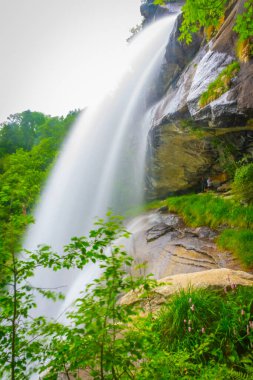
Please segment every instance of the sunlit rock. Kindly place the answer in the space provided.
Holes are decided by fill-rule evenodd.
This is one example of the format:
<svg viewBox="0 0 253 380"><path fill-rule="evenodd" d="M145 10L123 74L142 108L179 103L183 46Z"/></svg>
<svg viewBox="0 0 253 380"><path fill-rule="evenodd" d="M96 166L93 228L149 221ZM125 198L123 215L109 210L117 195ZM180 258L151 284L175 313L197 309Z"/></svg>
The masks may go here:
<svg viewBox="0 0 253 380"><path fill-rule="evenodd" d="M141 294L141 290L139 293L135 292L131 292L122 297L120 302L123 304L132 304L137 302L141 302L144 309L150 312L150 308L154 311L158 310L161 306L168 298L182 289L188 289L189 287L196 288L222 288L226 291L235 287L238 285L247 286L253 286L253 275L242 271L237 271L225 268L218 269L213 269L200 272L179 274L161 279L160 281L162 285L157 287L153 292L151 299L146 304L142 301Z"/></svg>

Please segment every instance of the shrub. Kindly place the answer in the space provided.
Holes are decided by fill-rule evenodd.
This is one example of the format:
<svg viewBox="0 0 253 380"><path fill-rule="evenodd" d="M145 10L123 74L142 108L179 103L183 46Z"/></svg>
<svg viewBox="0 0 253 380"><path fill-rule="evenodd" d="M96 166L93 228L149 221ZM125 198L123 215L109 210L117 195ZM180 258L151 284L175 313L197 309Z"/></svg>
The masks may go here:
<svg viewBox="0 0 253 380"><path fill-rule="evenodd" d="M235 195L236 198L241 201L248 203L252 203L253 201L253 163L251 163L241 167L236 170L234 180L233 187L233 191Z"/></svg>

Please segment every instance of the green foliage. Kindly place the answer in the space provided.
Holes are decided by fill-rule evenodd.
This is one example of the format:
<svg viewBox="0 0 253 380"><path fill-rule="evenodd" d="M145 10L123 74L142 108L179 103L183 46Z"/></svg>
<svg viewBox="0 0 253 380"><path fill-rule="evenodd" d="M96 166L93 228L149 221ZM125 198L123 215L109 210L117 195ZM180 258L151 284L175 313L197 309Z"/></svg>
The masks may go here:
<svg viewBox="0 0 253 380"><path fill-rule="evenodd" d="M218 291L207 289L196 289L182 290L171 297L158 313L155 319L150 317L137 319L135 326L142 338L144 353L136 378L140 380L155 379L160 380L175 379L236 379L240 378L247 379L252 373L250 366L252 364L251 347L253 336L253 330L252 319L253 315L252 304L252 298L253 292L252 288L237 287L228 280L228 285L224 290Z"/></svg>
<svg viewBox="0 0 253 380"><path fill-rule="evenodd" d="M244 3L244 5L245 11L241 14L238 15L234 29L239 35L240 42L241 41L243 41L249 39L247 38L252 38L253 34L253 0L249 0Z"/></svg>
<svg viewBox="0 0 253 380"><path fill-rule="evenodd" d="M5 162L5 172L0 177L0 217L1 221L0 244L0 256L8 258L9 235L12 235L11 244L18 244L28 223L32 221L32 217L29 214L41 189L41 187L47 176L49 167L54 158L56 153L52 146L52 142L48 139L43 139L40 144L36 146L29 152L19 149L16 153L9 155ZM15 240L13 236L15 230Z"/></svg>
<svg viewBox="0 0 253 380"><path fill-rule="evenodd" d="M2 156L0 172L0 218L1 222L0 239L0 257L8 260L10 244L18 247L19 242L26 227L32 220L30 214L43 185L48 175L50 169L58 153L59 147L71 124L77 116L77 111L69 113L65 118L52 118L36 112L26 111L22 113L10 116L7 123L2 125L0 131L0 158Z"/></svg>
<svg viewBox="0 0 253 380"><path fill-rule="evenodd" d="M226 0L213 0L210 4L210 1L206 0L197 0L199 1L191 0L187 0L185 4L182 8L183 14L183 21L180 30L181 34L179 40L184 41L188 44L192 41L192 34L197 32L203 27L208 27L212 26L216 27L219 25L220 21L224 14L225 10Z"/></svg>
<svg viewBox="0 0 253 380"><path fill-rule="evenodd" d="M163 346L174 351L178 349L185 350L185 349L189 350L193 349L197 342L199 345L202 340L202 327L206 331L211 323L212 323L216 320L220 301L214 292L207 293L205 289L198 289L200 290L188 291L181 290L179 294L175 295L167 306L161 310L157 322L157 327L156 327L160 334L160 339Z"/></svg>
<svg viewBox="0 0 253 380"><path fill-rule="evenodd" d="M192 34L197 32L203 27L207 29L218 29L221 25L221 21L224 17L226 8L230 3L226 0L214 0L211 2L207 0L187 0L182 8L183 16L183 21L180 29L181 33L179 40L186 41L187 44L191 43L192 39ZM251 47L250 55L252 53L253 19L253 0L248 0L244 5L245 11L237 16L234 28L234 30L238 33L240 42L250 39ZM156 5L163 5L170 2L170 0L155 0L152 2Z"/></svg>
<svg viewBox="0 0 253 380"><path fill-rule="evenodd" d="M149 287L149 279L134 279L126 274L123 265L130 267L132 260L122 249L113 245L115 240L129 235L123 226L120 218L108 215L108 222L100 220L96 223L96 228L90 232L89 237L73 238L71 243L65 247L62 257L52 252L49 247L42 247L36 252L25 252L24 256L18 255L12 250L8 263L4 264L5 274L0 284L1 313L0 320L0 349L3 354L0 358L0 376L9 379L29 379L32 372L37 369L31 363L45 360L44 367L57 372L68 366L85 368L85 363L94 366L94 375L98 366L98 372L113 370L119 367L127 372L132 359L128 359L130 353L137 358L139 354L138 345L133 341L115 338L119 333L124 334L124 330L134 314L132 306L122 306L117 303L119 295L140 286ZM81 269L89 262L96 262L101 261L102 276L89 286L86 293L77 300L75 311L68 316L72 323L70 327L63 326L58 323L48 323L43 317L31 318L30 313L35 306L35 293L39 292L44 296L53 300L63 296L55 294L52 290L33 288L28 280L34 275L34 270L40 266L54 270L77 268ZM107 252L111 244L111 253ZM115 358L113 362L111 355Z"/></svg>
<svg viewBox="0 0 253 380"><path fill-rule="evenodd" d="M241 230L229 229L225 229L220 235L217 242L220 247L233 252L247 268L253 268L253 231L245 229Z"/></svg>
<svg viewBox="0 0 253 380"><path fill-rule="evenodd" d="M177 197L172 197L167 199L168 206L171 211L176 212L182 215L186 223L194 227L205 225L215 228L224 225L231 227L244 228L253 228L253 207L244 207L238 203L221 197L211 193L206 194L196 194Z"/></svg>
<svg viewBox="0 0 253 380"><path fill-rule="evenodd" d="M233 186L232 188L235 195L235 198L240 201L248 203L253 203L253 163L249 163L249 164L244 165L237 169L235 173Z"/></svg>
<svg viewBox="0 0 253 380"><path fill-rule="evenodd" d="M207 27L207 28L211 26L218 27L220 23L220 19L224 16L225 8L228 0L213 0L210 4L210 1L206 0L187 0L182 8L183 16L183 21L180 30L181 34L179 38L180 41L184 41L188 44L192 42L192 34L197 32L203 27ZM167 0L155 0L153 4L162 5L171 1Z"/></svg>
<svg viewBox="0 0 253 380"><path fill-rule="evenodd" d="M134 379L138 380L197 379L229 379L245 378L250 374L252 362L251 348L253 343L253 289L237 287L228 280L228 287L219 292L205 289L191 289L175 294L155 317L151 312L145 317L139 316L141 310L137 303L122 303L119 298L127 292L137 292L143 298L149 299L156 282L148 277L133 278L129 273L132 260L115 241L129 236L120 219L109 214L106 222L100 219L88 237L74 238L65 248L62 257L52 252L49 247L42 247L36 252L26 252L24 257L11 252L11 258L5 268L6 273L0 284L1 314L0 319L0 349L3 354L0 357L0 376L10 380L29 379L33 371L45 371L44 380L55 380L59 373L63 373L70 379L73 374L78 379L80 369L96 380L119 380ZM63 325L58 322L48 321L42 317L30 319L30 311L35 305L34 292L39 292L44 296L53 300L61 297L50 290L33 288L29 283L36 267L40 266L57 270L75 268L82 269L88 262L98 262L102 272L101 276L90 284L77 300L71 311L67 315L68 323Z"/></svg>
<svg viewBox="0 0 253 380"><path fill-rule="evenodd" d="M47 117L41 113L37 112L32 112L28 110L22 113L9 116L6 123L1 123L0 136L0 156L13 153L19 148L22 148L26 150L30 150L34 144L35 139L37 130L41 125L45 124Z"/></svg>
<svg viewBox="0 0 253 380"><path fill-rule="evenodd" d="M190 361L195 364L200 363L205 364L218 362L226 364L235 368L244 370L242 362L242 358L250 352L253 339L253 330L251 321L253 316L253 309L252 298L253 292L252 288L235 288L235 284L230 284L224 292L216 292L213 290L202 289L182 290L171 298L167 305L163 307L154 323L154 330L159 336L159 340L167 352L184 352L190 354Z"/></svg>
<svg viewBox="0 0 253 380"><path fill-rule="evenodd" d="M200 107L203 107L215 100L230 89L232 80L237 74L240 69L240 66L238 62L234 61L221 71L221 72L215 80L211 83L209 85L207 89L201 96L199 102Z"/></svg>
<svg viewBox="0 0 253 380"><path fill-rule="evenodd" d="M33 146L39 143L44 138L53 138L59 145L66 134L70 126L78 115L79 111L72 111L65 117L51 117L38 112L32 112L28 110L27 111L9 116L7 122L0 124L0 158L4 157L7 154L15 153L17 149L23 148L26 151L31 150Z"/></svg>
<svg viewBox="0 0 253 380"><path fill-rule="evenodd" d="M0 349L1 353L0 360L0 377L5 379L18 380L30 379L31 374L33 370L30 363L39 361L43 350L41 342L36 338L37 328L40 324L40 319L30 317L30 311L36 306L35 301L35 292L39 292L48 298L56 299L62 295L53 293L50 290L36 289L31 286L29 280L33 275L35 269L41 266L46 267L51 266L49 262L55 259L52 253L49 261L49 255L44 255L43 250L29 255L28 253L24 256L15 254L15 233L9 241L9 246L8 263L0 256L0 262L4 267L4 276L2 276L0 283L0 302L1 306L0 325ZM13 222L12 226L14 231L15 226Z"/></svg>
<svg viewBox="0 0 253 380"><path fill-rule="evenodd" d="M45 350L44 366L40 370L50 368L50 374L44 379L51 379L59 372L77 374L80 368L88 372L95 379L116 379L123 378L131 379L135 369L135 363L143 356L141 341L137 334L128 330L129 325L140 310L136 305L125 305L118 302L120 296L141 287L147 291L153 282L146 278L134 278L126 273L132 264L132 260L121 247L115 246L113 242L117 236L128 237L127 233L117 219L111 217L105 225L101 220L98 224L98 229L90 233L97 245L97 251L91 253L88 249L90 241L75 238L73 243L67 248L68 252L73 252L73 257L76 261L76 253L84 248L92 261L96 260L100 261L100 267L103 272L101 276L88 285L85 291L78 299L73 307L73 311L68 314L68 326L53 323L45 327L44 332L49 338L49 343ZM108 250L110 244L110 253Z"/></svg>

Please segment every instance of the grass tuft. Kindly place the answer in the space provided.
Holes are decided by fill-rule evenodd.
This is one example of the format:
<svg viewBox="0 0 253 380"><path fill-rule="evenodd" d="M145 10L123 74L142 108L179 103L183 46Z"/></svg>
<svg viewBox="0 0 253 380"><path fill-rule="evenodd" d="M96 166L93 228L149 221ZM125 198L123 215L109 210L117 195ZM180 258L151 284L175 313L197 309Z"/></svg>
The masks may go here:
<svg viewBox="0 0 253 380"><path fill-rule="evenodd" d="M242 206L241 204L231 200L225 199L212 193L207 193L205 194L196 194L177 197L172 197L167 199L169 210L181 214L186 224L195 227L206 225L212 228L217 228L221 226L224 226L236 228L244 228L248 229L253 228L253 206Z"/></svg>
<svg viewBox="0 0 253 380"><path fill-rule="evenodd" d="M201 96L199 102L199 106L202 108L211 102L217 99L226 92L230 89L232 80L237 74L240 69L240 64L236 61L234 61L225 68L224 68L216 79L211 83L209 85L207 89Z"/></svg>
<svg viewBox="0 0 253 380"><path fill-rule="evenodd" d="M191 352L191 360L194 362L200 362L208 364L211 361L226 363L232 365L236 362L240 363L240 358L250 350L253 336L253 332L250 327L253 314L252 305L253 287L244 287L232 285L225 290L203 289L197 289L181 290L177 295L176 293L161 310L155 322L155 329L160 335L161 344L163 348L169 351L175 352L179 350Z"/></svg>
<svg viewBox="0 0 253 380"><path fill-rule="evenodd" d="M222 232L217 240L218 246L222 248L233 252L236 257L248 268L253 268L253 231L245 229L241 230L227 229Z"/></svg>

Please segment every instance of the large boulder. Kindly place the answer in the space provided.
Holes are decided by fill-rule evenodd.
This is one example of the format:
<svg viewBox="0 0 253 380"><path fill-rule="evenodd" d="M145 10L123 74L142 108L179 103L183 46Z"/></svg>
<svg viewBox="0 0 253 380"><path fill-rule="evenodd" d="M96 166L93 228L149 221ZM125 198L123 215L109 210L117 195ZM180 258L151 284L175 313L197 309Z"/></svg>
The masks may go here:
<svg viewBox="0 0 253 380"><path fill-rule="evenodd" d="M242 271L237 271L225 268L221 268L217 269L213 269L200 272L180 274L166 277L159 281L163 284L155 288L151 297L146 304L141 297L141 292L130 292L123 297L120 302L124 304L142 303L144 307L149 312L150 308L154 311L158 310L164 302L165 303L168 298L182 289L197 288L220 288L225 290L223 291L234 290L238 285L245 286L253 286L253 275Z"/></svg>
<svg viewBox="0 0 253 380"><path fill-rule="evenodd" d="M134 258L134 264L131 269L131 273L136 275L152 273L157 280L169 276L177 274L197 272L226 266L228 268L236 270L241 269L240 263L228 252L222 251L216 246L214 238L217 236L217 232L207 227L193 228L186 227L182 219L176 215L166 213L150 212L134 218L128 225L128 228L131 233L131 238L124 243L128 253ZM138 264L145 264L144 266Z"/></svg>

